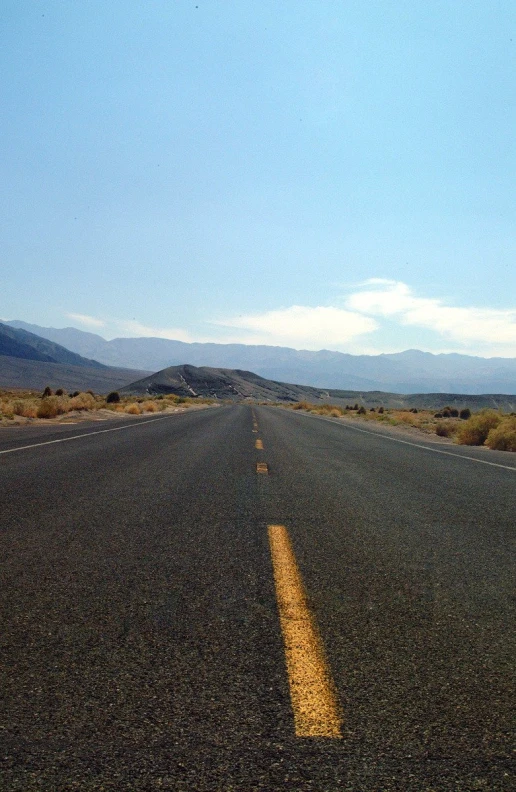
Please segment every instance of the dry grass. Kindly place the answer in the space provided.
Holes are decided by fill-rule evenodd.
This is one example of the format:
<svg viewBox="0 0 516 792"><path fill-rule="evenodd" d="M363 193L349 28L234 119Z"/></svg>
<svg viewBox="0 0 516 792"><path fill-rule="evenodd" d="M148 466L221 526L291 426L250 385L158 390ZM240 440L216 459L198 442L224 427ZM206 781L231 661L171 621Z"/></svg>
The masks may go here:
<svg viewBox="0 0 516 792"><path fill-rule="evenodd" d="M458 444L475 445L485 445L492 449L510 451L516 451L516 415L506 416L493 410L484 410L474 414L467 421L459 416L459 411L445 408L437 414L433 411L422 409L416 411L405 409L380 408L364 410L358 405L344 409L334 405L317 405L306 402L300 402L292 405L277 405L296 410L305 410L316 415L329 415L333 417L345 416L353 420L381 422L392 426L412 428L426 434L436 434L440 437L454 439ZM449 413L449 417L443 417L443 413ZM462 410L460 414L464 414L466 410Z"/></svg>
<svg viewBox="0 0 516 792"><path fill-rule="evenodd" d="M195 398L183 397L172 394L143 398L122 395L119 402L107 402L107 396L96 395L90 391L68 395L59 389L60 393L43 396L42 392L27 391L21 390L0 390L0 422L13 421L20 423L29 422L35 419L53 419L70 412L93 412L104 409L119 413L137 415L145 413L157 413L177 406L181 409L186 409L196 404L213 404L218 402L211 398Z"/></svg>

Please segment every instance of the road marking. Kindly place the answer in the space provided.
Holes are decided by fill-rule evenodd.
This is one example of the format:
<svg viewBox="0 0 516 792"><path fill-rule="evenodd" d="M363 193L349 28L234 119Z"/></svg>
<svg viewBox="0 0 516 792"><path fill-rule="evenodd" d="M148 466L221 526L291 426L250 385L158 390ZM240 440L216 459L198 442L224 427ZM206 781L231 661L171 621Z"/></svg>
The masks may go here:
<svg viewBox="0 0 516 792"><path fill-rule="evenodd" d="M284 525L268 525L268 531L280 621L283 637L296 737L321 737L342 738L340 717L333 682L326 662L323 645L314 620L308 607L301 577L290 542L287 530Z"/></svg>
<svg viewBox="0 0 516 792"><path fill-rule="evenodd" d="M257 439L255 442L255 448L259 450L263 450L263 443L261 439Z"/></svg>
<svg viewBox="0 0 516 792"><path fill-rule="evenodd" d="M257 473L266 474L268 474L268 467L267 463L263 462L258 462L256 466L256 469Z"/></svg>
<svg viewBox="0 0 516 792"><path fill-rule="evenodd" d="M132 423L124 426L84 433L80 435L62 438L50 441L46 441L14 448L0 451L0 455L42 446L65 442L103 433L118 431L134 428L149 423L164 420L170 417L170 415L158 418Z"/></svg>
<svg viewBox="0 0 516 792"><path fill-rule="evenodd" d="M459 459L463 459L483 464L497 467L516 472L516 467L506 465L476 458L461 454L450 452L409 441L403 440L386 435L380 432L370 431L357 427L348 425L348 423L340 422L319 416L306 415L307 418L313 418L325 421L330 422L334 425L338 424L341 427L366 434L371 436L378 437L391 441L415 447L439 454L446 455ZM303 413L296 413L299 415Z"/></svg>

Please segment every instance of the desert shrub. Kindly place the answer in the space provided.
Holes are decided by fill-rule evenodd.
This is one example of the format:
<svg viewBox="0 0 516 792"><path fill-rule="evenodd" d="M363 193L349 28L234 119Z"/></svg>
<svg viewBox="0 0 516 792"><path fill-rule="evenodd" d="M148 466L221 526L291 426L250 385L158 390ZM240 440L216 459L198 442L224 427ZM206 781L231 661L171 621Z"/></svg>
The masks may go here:
<svg viewBox="0 0 516 792"><path fill-rule="evenodd" d="M37 417L49 419L55 417L64 412L59 397L53 396L49 396L42 399L37 411Z"/></svg>
<svg viewBox="0 0 516 792"><path fill-rule="evenodd" d="M371 407L370 410L370 412L376 412L375 408L373 407Z"/></svg>
<svg viewBox="0 0 516 792"><path fill-rule="evenodd" d="M94 397L89 390L85 393L80 393L76 396L70 399L69 404L69 410L91 410L95 409L96 405Z"/></svg>
<svg viewBox="0 0 516 792"><path fill-rule="evenodd" d="M52 391L50 387L48 386L46 386L42 394L42 398L47 398L51 396L52 396Z"/></svg>
<svg viewBox="0 0 516 792"><path fill-rule="evenodd" d="M446 418L452 417L451 416L451 409L449 408L444 408L442 411L441 417Z"/></svg>
<svg viewBox="0 0 516 792"><path fill-rule="evenodd" d="M78 391L74 391L71 395L72 398L78 396L80 392Z"/></svg>
<svg viewBox="0 0 516 792"><path fill-rule="evenodd" d="M120 396L118 392L117 391L113 391L108 394L106 401L108 404L112 403L116 403L120 402Z"/></svg>
<svg viewBox="0 0 516 792"><path fill-rule="evenodd" d="M436 425L435 430L436 434L441 437L449 437L453 435L456 429L455 424L447 422L440 422Z"/></svg>
<svg viewBox="0 0 516 792"><path fill-rule="evenodd" d="M129 414L138 415L142 414L141 413L141 409L139 404L133 402L125 406L124 411L125 412Z"/></svg>
<svg viewBox="0 0 516 792"><path fill-rule="evenodd" d="M416 414L418 413L418 409L416 408L412 408L411 407L410 412Z"/></svg>
<svg viewBox="0 0 516 792"><path fill-rule="evenodd" d="M460 419L465 420L469 419L471 416L471 410L468 408L464 408L460 410L459 415Z"/></svg>
<svg viewBox="0 0 516 792"><path fill-rule="evenodd" d="M152 401L145 401L141 406L142 412L146 412L153 413L158 412L158 406Z"/></svg>
<svg viewBox="0 0 516 792"><path fill-rule="evenodd" d="M334 408L336 407L332 408L330 412L330 416L335 417L339 417L342 415L342 411L338 408Z"/></svg>
<svg viewBox="0 0 516 792"><path fill-rule="evenodd" d="M472 445L483 445L485 442L490 431L498 426L502 419L500 414L492 410L484 410L474 415L463 423L458 426L457 431L456 439L459 444Z"/></svg>
<svg viewBox="0 0 516 792"><path fill-rule="evenodd" d="M442 412L438 412L434 414L434 418L441 419L439 418L443 418L443 414Z"/></svg>
<svg viewBox="0 0 516 792"><path fill-rule="evenodd" d="M378 409L378 413L381 414L385 413L384 412L384 407L382 406L381 405Z"/></svg>
<svg viewBox="0 0 516 792"><path fill-rule="evenodd" d="M352 409L356 410L357 411L359 410L359 406L358 403L355 403L354 407Z"/></svg>
<svg viewBox="0 0 516 792"><path fill-rule="evenodd" d="M360 407L358 410L358 414L361 415L365 415L366 413L365 407L361 406Z"/></svg>
<svg viewBox="0 0 516 792"><path fill-rule="evenodd" d="M310 405L305 401L300 401L302 402L297 402L293 407L294 410L309 409L311 405Z"/></svg>
<svg viewBox="0 0 516 792"><path fill-rule="evenodd" d="M88 394L92 396L93 397L95 396L95 392L94 394L93 390L89 389L85 392Z"/></svg>
<svg viewBox="0 0 516 792"><path fill-rule="evenodd" d="M490 430L485 441L485 445L494 450L498 450L516 452L516 417L508 417L501 420L497 426Z"/></svg>
<svg viewBox="0 0 516 792"><path fill-rule="evenodd" d="M27 400L20 399L22 400L16 400L13 405L13 413L20 416L24 417L33 418L37 417L37 406L34 402Z"/></svg>
<svg viewBox="0 0 516 792"><path fill-rule="evenodd" d="M60 388L56 390L55 393L56 396L63 396L64 394L64 390L61 388Z"/></svg>

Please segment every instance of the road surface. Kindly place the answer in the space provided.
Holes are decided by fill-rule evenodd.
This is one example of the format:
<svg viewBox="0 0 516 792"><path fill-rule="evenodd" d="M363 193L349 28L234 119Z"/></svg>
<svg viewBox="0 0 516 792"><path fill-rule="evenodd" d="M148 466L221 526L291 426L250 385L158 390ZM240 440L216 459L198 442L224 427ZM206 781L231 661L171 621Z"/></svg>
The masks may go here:
<svg viewBox="0 0 516 792"><path fill-rule="evenodd" d="M2 653L3 687L0 789L21 791L172 790L176 792L254 790L376 791L507 790L515 789L514 716L516 455L388 437L333 420L266 407L241 405L167 416L65 426L34 426L0 432ZM335 710L326 736L306 736L298 728L294 692L320 683L295 681L288 654L288 605L280 615L280 562L273 561L274 530L287 539L307 616L293 615L295 629L311 624L316 638L300 638L298 644L316 642Z"/></svg>

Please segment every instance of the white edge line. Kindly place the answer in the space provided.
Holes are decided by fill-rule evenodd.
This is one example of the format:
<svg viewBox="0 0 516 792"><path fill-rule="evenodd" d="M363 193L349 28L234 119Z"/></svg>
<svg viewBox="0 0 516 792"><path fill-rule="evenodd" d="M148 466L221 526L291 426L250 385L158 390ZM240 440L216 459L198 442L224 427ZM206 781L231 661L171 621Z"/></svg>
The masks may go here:
<svg viewBox="0 0 516 792"><path fill-rule="evenodd" d="M502 464L479 459L461 454L457 454L415 443L386 435L379 432L369 431L365 429L349 425L348 423L341 422L320 416L316 416L304 414L307 418L318 418L336 425L376 437L380 437L384 439L422 449L436 453L450 456L456 459L463 459L479 463L497 467L516 472L516 467L508 466ZM297 413L302 415L304 413Z"/></svg>
<svg viewBox="0 0 516 792"><path fill-rule="evenodd" d="M39 443L27 445L10 449L0 451L0 455L37 447L69 441L103 433L118 431L131 428L135 428L144 424L156 422L172 417L172 415L162 416L163 417L138 422L133 424L124 425L124 426L84 433L80 435L62 438L50 441L46 441Z"/></svg>

